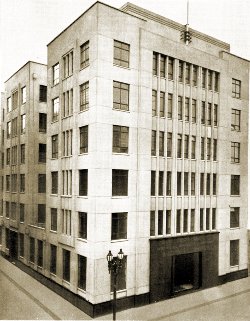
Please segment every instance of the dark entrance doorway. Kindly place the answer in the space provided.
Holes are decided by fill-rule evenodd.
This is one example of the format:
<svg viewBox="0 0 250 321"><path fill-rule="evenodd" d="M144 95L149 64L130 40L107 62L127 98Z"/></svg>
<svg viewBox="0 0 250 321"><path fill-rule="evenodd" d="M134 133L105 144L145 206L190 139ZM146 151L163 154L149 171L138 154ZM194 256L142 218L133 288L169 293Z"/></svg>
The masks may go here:
<svg viewBox="0 0 250 321"><path fill-rule="evenodd" d="M18 258L18 233L14 231L10 230L9 237L9 254L11 258L16 259Z"/></svg>
<svg viewBox="0 0 250 321"><path fill-rule="evenodd" d="M173 277L172 281L173 287L173 295L180 292L199 288L201 284L201 274L200 276L201 270L201 253L189 253L185 254L178 255L173 257L173 273L172 277Z"/></svg>

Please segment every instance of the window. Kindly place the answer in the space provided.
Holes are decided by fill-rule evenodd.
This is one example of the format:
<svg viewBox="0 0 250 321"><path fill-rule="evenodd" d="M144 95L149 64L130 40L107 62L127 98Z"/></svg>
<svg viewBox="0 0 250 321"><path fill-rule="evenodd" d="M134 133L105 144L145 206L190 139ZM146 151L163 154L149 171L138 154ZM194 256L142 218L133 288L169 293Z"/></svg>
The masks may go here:
<svg viewBox="0 0 250 321"><path fill-rule="evenodd" d="M57 208L51 208L50 212L51 216L51 222L50 229L53 231L57 231Z"/></svg>
<svg viewBox="0 0 250 321"><path fill-rule="evenodd" d="M12 133L11 131L12 137L18 136L17 135L17 117L13 119L12 120L12 127L11 125L12 129Z"/></svg>
<svg viewBox="0 0 250 321"><path fill-rule="evenodd" d="M24 114L22 115L21 116L21 134L24 134L25 133L26 123L26 115Z"/></svg>
<svg viewBox="0 0 250 321"><path fill-rule="evenodd" d="M11 149L11 164L13 165L17 164L17 146L13 146Z"/></svg>
<svg viewBox="0 0 250 321"><path fill-rule="evenodd" d="M46 174L38 174L38 193L46 193Z"/></svg>
<svg viewBox="0 0 250 321"><path fill-rule="evenodd" d="M128 153L128 149L129 133L129 128L124 126L121 126L113 125L113 152L116 153Z"/></svg>
<svg viewBox="0 0 250 321"><path fill-rule="evenodd" d="M155 187L156 177L156 173L155 171L151 171L151 196L155 196Z"/></svg>
<svg viewBox="0 0 250 321"><path fill-rule="evenodd" d="M82 196L87 196L88 192L88 170L86 169L81 169L83 170L79 170L79 195Z"/></svg>
<svg viewBox="0 0 250 321"><path fill-rule="evenodd" d="M168 106L167 117L170 119L172 119L173 107L173 94L170 94L169 92L168 97Z"/></svg>
<svg viewBox="0 0 250 321"><path fill-rule="evenodd" d="M200 231L204 231L204 209L200 209Z"/></svg>
<svg viewBox="0 0 250 321"><path fill-rule="evenodd" d="M212 230L215 230L216 228L216 208L212 208Z"/></svg>
<svg viewBox="0 0 250 321"><path fill-rule="evenodd" d="M10 216L11 220L16 220L16 212L17 208L16 207L16 203L15 202L11 202L11 211Z"/></svg>
<svg viewBox="0 0 250 321"><path fill-rule="evenodd" d="M156 90L152 90L152 116L156 116L157 114L157 92Z"/></svg>
<svg viewBox="0 0 250 321"><path fill-rule="evenodd" d="M202 88L204 88L205 90L206 86L206 69L204 68L202 68Z"/></svg>
<svg viewBox="0 0 250 321"><path fill-rule="evenodd" d="M159 171L158 187L158 194L159 196L163 196L163 187L164 175L164 171Z"/></svg>
<svg viewBox="0 0 250 321"><path fill-rule="evenodd" d="M46 216L46 205L44 204L38 204L38 211L37 222L37 226L40 227L45 228Z"/></svg>
<svg viewBox="0 0 250 321"><path fill-rule="evenodd" d="M127 262L127 258L125 255L122 261L122 266L120 270L119 271L119 277L117 279L117 291L118 291L126 289L126 278ZM111 292L113 292L113 288L114 284L113 285L114 279L112 271L111 273Z"/></svg>
<svg viewBox="0 0 250 321"><path fill-rule="evenodd" d="M191 141L191 159L195 159L196 157L196 137L194 136L192 136Z"/></svg>
<svg viewBox="0 0 250 321"><path fill-rule="evenodd" d="M38 162L41 163L46 163L46 144L39 144L39 157Z"/></svg>
<svg viewBox="0 0 250 321"><path fill-rule="evenodd" d="M183 232L186 233L188 232L188 209L184 209L183 214Z"/></svg>
<svg viewBox="0 0 250 321"><path fill-rule="evenodd" d="M181 210L177 210L176 221L176 233L180 233L181 231Z"/></svg>
<svg viewBox="0 0 250 321"><path fill-rule="evenodd" d="M182 136L183 135L179 134L177 136L177 158L181 158L182 156Z"/></svg>
<svg viewBox="0 0 250 321"><path fill-rule="evenodd" d="M206 195L210 195L210 173L207 173L206 176Z"/></svg>
<svg viewBox="0 0 250 321"><path fill-rule="evenodd" d="M189 98L185 97L185 121L187 121L188 123L189 119Z"/></svg>
<svg viewBox="0 0 250 321"><path fill-rule="evenodd" d="M155 236L155 211L150 211L150 236Z"/></svg>
<svg viewBox="0 0 250 321"><path fill-rule="evenodd" d="M62 233L66 235L70 236L72 232L71 215L71 210L63 209L62 210Z"/></svg>
<svg viewBox="0 0 250 321"><path fill-rule="evenodd" d="M63 249L63 280L70 282L70 251Z"/></svg>
<svg viewBox="0 0 250 321"><path fill-rule="evenodd" d="M112 196L128 196L128 170L124 170L114 169L112 171Z"/></svg>
<svg viewBox="0 0 250 321"><path fill-rule="evenodd" d="M218 126L218 105L216 104L214 104L214 114L213 112L214 120L214 126Z"/></svg>
<svg viewBox="0 0 250 321"><path fill-rule="evenodd" d="M154 76L157 76L158 70L158 66L157 62L158 58L157 60L158 54L155 52L153 52L153 64L152 69L153 69L152 71Z"/></svg>
<svg viewBox="0 0 250 321"><path fill-rule="evenodd" d="M205 138L203 137L201 137L201 160L204 160L205 156Z"/></svg>
<svg viewBox="0 0 250 321"><path fill-rule="evenodd" d="M230 207L230 228L239 228L240 226L240 218L239 214L240 212L240 208L238 207Z"/></svg>
<svg viewBox="0 0 250 321"><path fill-rule="evenodd" d="M171 210L166 210L166 234L171 234Z"/></svg>
<svg viewBox="0 0 250 321"><path fill-rule="evenodd" d="M182 120L183 119L182 106L183 99L182 96L178 96L178 120Z"/></svg>
<svg viewBox="0 0 250 321"><path fill-rule="evenodd" d="M193 77L192 78L193 82L193 86L197 86L198 76L198 66L194 65L193 66Z"/></svg>
<svg viewBox="0 0 250 321"><path fill-rule="evenodd" d="M25 191L25 174L20 174L20 192L24 193Z"/></svg>
<svg viewBox="0 0 250 321"><path fill-rule="evenodd" d="M21 202L19 206L20 216L20 221L22 224L25 220L25 205L22 203Z"/></svg>
<svg viewBox="0 0 250 321"><path fill-rule="evenodd" d="M216 195L217 187L217 175L215 174L213 174L213 195Z"/></svg>
<svg viewBox="0 0 250 321"><path fill-rule="evenodd" d="M165 115L165 94L164 92L160 92L160 117L164 117Z"/></svg>
<svg viewBox="0 0 250 321"><path fill-rule="evenodd" d="M24 234L20 233L19 234L19 255L20 257L24 257ZM1 243L1 238L0 240L0 245Z"/></svg>
<svg viewBox="0 0 250 321"><path fill-rule="evenodd" d="M195 174L193 171L191 174L191 195L194 196L195 194Z"/></svg>
<svg viewBox="0 0 250 321"><path fill-rule="evenodd" d="M73 89L71 89L64 92L63 91L62 104L62 111L63 117L67 117L71 115L72 115L73 111Z"/></svg>
<svg viewBox="0 0 250 321"><path fill-rule="evenodd" d="M127 239L127 213L112 213L112 219L111 236L111 240L126 239Z"/></svg>
<svg viewBox="0 0 250 321"><path fill-rule="evenodd" d="M241 112L240 110L232 109L231 126L231 130L240 131L240 124Z"/></svg>
<svg viewBox="0 0 250 321"><path fill-rule="evenodd" d="M46 133L47 131L47 114L43 113L39 113L39 132Z"/></svg>
<svg viewBox="0 0 250 321"><path fill-rule="evenodd" d="M206 208L206 223L204 224L206 224L205 228L206 230L210 230L210 208Z"/></svg>
<svg viewBox="0 0 250 321"><path fill-rule="evenodd" d="M72 170L63 170L62 173L62 195L68 195L68 196L72 195Z"/></svg>
<svg viewBox="0 0 250 321"><path fill-rule="evenodd" d="M6 190L7 192L10 191L10 175L6 175Z"/></svg>
<svg viewBox="0 0 250 321"><path fill-rule="evenodd" d="M71 129L62 132L62 155L65 156L71 156L72 154L72 149L73 141L72 143L73 137L73 130Z"/></svg>
<svg viewBox="0 0 250 321"><path fill-rule="evenodd" d="M191 65L188 63L186 63L185 66L185 80L186 84L190 84L191 72Z"/></svg>
<svg viewBox="0 0 250 321"><path fill-rule="evenodd" d="M10 202L6 201L5 204L6 218L9 218L10 214Z"/></svg>
<svg viewBox="0 0 250 321"><path fill-rule="evenodd" d="M212 104L210 103L208 103L207 118L207 125L211 126L212 120Z"/></svg>
<svg viewBox="0 0 250 321"><path fill-rule="evenodd" d="M236 79L232 79L232 97L237 98L241 98L241 81Z"/></svg>
<svg viewBox="0 0 250 321"><path fill-rule="evenodd" d="M213 139L213 161L216 161L217 159L217 139Z"/></svg>
<svg viewBox="0 0 250 321"><path fill-rule="evenodd" d="M196 123L196 107L197 103L196 105L196 100L194 99L192 99L192 122L195 123Z"/></svg>
<svg viewBox="0 0 250 321"><path fill-rule="evenodd" d="M154 130L152 130L151 137L151 156L156 156L156 131Z"/></svg>
<svg viewBox="0 0 250 321"><path fill-rule="evenodd" d="M239 265L239 240L231 240L230 243L230 266L235 266Z"/></svg>
<svg viewBox="0 0 250 321"><path fill-rule="evenodd" d="M88 66L89 64L89 41L86 42L80 46L80 68L84 68Z"/></svg>
<svg viewBox="0 0 250 321"><path fill-rule="evenodd" d="M208 90L212 90L212 82L213 78L212 75L213 77L213 72L210 70L208 70Z"/></svg>
<svg viewBox="0 0 250 321"><path fill-rule="evenodd" d="M159 133L159 156L164 156L164 133L165 132L161 131Z"/></svg>
<svg viewBox="0 0 250 321"><path fill-rule="evenodd" d="M189 174L188 172L184 172L184 195L188 195L189 187Z"/></svg>
<svg viewBox="0 0 250 321"><path fill-rule="evenodd" d="M205 124L205 118L206 120L205 115L205 101L202 101L201 104L201 124Z"/></svg>
<svg viewBox="0 0 250 321"><path fill-rule="evenodd" d="M79 128L80 134L80 153L87 153L88 151L88 126L89 125L85 126ZM119 127L118 125L117 127Z"/></svg>
<svg viewBox="0 0 250 321"><path fill-rule="evenodd" d="M53 85L55 85L59 83L59 63L55 64L52 68L52 81Z"/></svg>
<svg viewBox="0 0 250 321"><path fill-rule="evenodd" d="M86 272L87 266L87 258L83 256L79 255L78 256L78 288L85 290L86 290L86 280L87 270Z"/></svg>
<svg viewBox="0 0 250 321"><path fill-rule="evenodd" d="M51 137L52 141L52 158L53 158L57 159L58 157L58 135L54 135Z"/></svg>
<svg viewBox="0 0 250 321"><path fill-rule="evenodd" d="M167 135L167 157L171 157L172 155L172 133L168 132Z"/></svg>
<svg viewBox="0 0 250 321"><path fill-rule="evenodd" d="M21 102L22 104L26 103L26 86L25 86L21 88Z"/></svg>
<svg viewBox="0 0 250 321"><path fill-rule="evenodd" d="M217 72L215 72L214 83L214 91L218 92L219 90L219 73Z"/></svg>
<svg viewBox="0 0 250 321"><path fill-rule="evenodd" d="M83 111L88 109L89 107L89 82L86 82L81 85L80 86L80 111Z"/></svg>
<svg viewBox="0 0 250 321"><path fill-rule="evenodd" d="M184 158L188 158L189 154L189 137L188 135L184 135Z"/></svg>
<svg viewBox="0 0 250 321"><path fill-rule="evenodd" d="M160 57L160 77L161 77L165 78L166 74L165 76L166 62L166 56L162 55Z"/></svg>
<svg viewBox="0 0 250 321"><path fill-rule="evenodd" d="M184 62L183 61L179 61L179 71L178 78L179 82L183 82L184 67Z"/></svg>
<svg viewBox="0 0 250 321"><path fill-rule="evenodd" d="M58 121L59 113L59 97L58 97L52 100L52 122Z"/></svg>
<svg viewBox="0 0 250 321"><path fill-rule="evenodd" d="M116 109L128 111L129 109L129 85L127 84L115 81L113 81L113 108Z"/></svg>
<svg viewBox="0 0 250 321"><path fill-rule="evenodd" d="M167 173L166 188L166 194L167 196L171 196L171 175L172 177L171 173L172 174L169 170Z"/></svg>
<svg viewBox="0 0 250 321"><path fill-rule="evenodd" d="M58 172L51 172L51 193L54 194L58 194Z"/></svg>
<svg viewBox="0 0 250 321"><path fill-rule="evenodd" d="M16 91L12 93L12 106L13 110L17 108L18 106L18 92L16 89Z"/></svg>
<svg viewBox="0 0 250 321"><path fill-rule="evenodd" d="M12 174L11 177L11 191L13 192L17 192L17 174Z"/></svg>
<svg viewBox="0 0 250 321"><path fill-rule="evenodd" d="M116 65L129 68L130 45L116 40L114 40L114 59L113 63Z"/></svg>
<svg viewBox="0 0 250 321"><path fill-rule="evenodd" d="M163 212L164 211L160 210L158 212L158 235L163 235Z"/></svg>
<svg viewBox="0 0 250 321"><path fill-rule="evenodd" d="M231 175L231 195L240 195L240 175Z"/></svg>
<svg viewBox="0 0 250 321"><path fill-rule="evenodd" d="M43 85L40 85L39 88L39 102L47 102L47 86Z"/></svg>
<svg viewBox="0 0 250 321"><path fill-rule="evenodd" d="M7 137L6 135L7 139L10 138L11 134L11 122L7 122Z"/></svg>
<svg viewBox="0 0 250 321"><path fill-rule="evenodd" d="M29 255L30 253L29 259L31 263L34 263L35 255L35 239L32 237L30 237L30 251Z"/></svg>
<svg viewBox="0 0 250 321"><path fill-rule="evenodd" d="M191 209L190 225L190 232L194 232L195 230L195 209Z"/></svg>
<svg viewBox="0 0 250 321"><path fill-rule="evenodd" d="M73 51L70 52L63 57L63 72L64 78L71 76L73 73Z"/></svg>
<svg viewBox="0 0 250 321"><path fill-rule="evenodd" d="M170 57L168 57L168 78L169 80L173 80L174 70L174 58Z"/></svg>
<svg viewBox="0 0 250 321"><path fill-rule="evenodd" d="M57 248L56 246L51 244L50 247L50 272L54 274L56 274L57 260Z"/></svg>
<svg viewBox="0 0 250 321"><path fill-rule="evenodd" d="M79 218L78 223L79 221L78 230L78 237L82 239L87 239L87 213L85 212L79 212L78 215Z"/></svg>
<svg viewBox="0 0 250 321"><path fill-rule="evenodd" d="M207 138L207 160L211 160L211 138Z"/></svg>
<svg viewBox="0 0 250 321"><path fill-rule="evenodd" d="M179 196L181 195L182 187L182 172L177 172L177 195Z"/></svg>
<svg viewBox="0 0 250 321"><path fill-rule="evenodd" d="M7 148L6 151L6 165L10 165L10 148Z"/></svg>
<svg viewBox="0 0 250 321"><path fill-rule="evenodd" d="M11 111L12 109L12 104L11 97L8 97L7 100L7 113Z"/></svg>
<svg viewBox="0 0 250 321"><path fill-rule="evenodd" d="M39 267L43 267L43 241L41 240L36 241L38 242L37 244L38 248L37 249L37 264Z"/></svg>
<svg viewBox="0 0 250 321"><path fill-rule="evenodd" d="M234 163L240 163L240 143L238 142L231 142L231 162Z"/></svg>

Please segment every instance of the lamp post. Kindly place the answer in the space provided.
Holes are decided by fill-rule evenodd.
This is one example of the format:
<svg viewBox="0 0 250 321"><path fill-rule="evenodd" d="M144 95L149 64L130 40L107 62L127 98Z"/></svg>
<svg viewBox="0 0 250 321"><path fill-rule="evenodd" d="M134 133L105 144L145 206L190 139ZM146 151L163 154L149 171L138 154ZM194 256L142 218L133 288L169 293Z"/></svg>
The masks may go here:
<svg viewBox="0 0 250 321"><path fill-rule="evenodd" d="M117 282L117 277L122 267L123 263L124 254L121 248L120 251L118 253L117 257L113 257L113 256L110 250L109 251L107 255L108 266L109 272L110 274L112 271L113 277L113 320L115 321L116 319L116 300Z"/></svg>

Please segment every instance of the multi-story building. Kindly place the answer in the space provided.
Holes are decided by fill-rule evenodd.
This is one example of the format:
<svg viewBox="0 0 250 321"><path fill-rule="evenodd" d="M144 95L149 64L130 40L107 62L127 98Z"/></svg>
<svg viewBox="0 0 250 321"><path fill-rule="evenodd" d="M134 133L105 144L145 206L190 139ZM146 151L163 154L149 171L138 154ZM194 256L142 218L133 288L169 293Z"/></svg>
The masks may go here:
<svg viewBox="0 0 250 321"><path fill-rule="evenodd" d="M2 251L13 258L17 258L24 263L34 267L34 260L32 260L32 249L30 249L30 239L33 238L34 242L33 246L38 250L40 257L36 264L41 268L43 246L45 232L46 204L46 138L47 110L47 66L42 64L30 61L22 67L5 82L5 97L2 111L1 134L1 149L2 153L1 162L2 195L1 202L1 211L0 215L2 242Z"/></svg>
<svg viewBox="0 0 250 321"><path fill-rule="evenodd" d="M230 53L229 45L221 41L129 3L119 10L98 1L52 41L48 45L48 99L46 217L46 227L41 232L45 242L40 246L41 237L30 233L25 252L26 263L46 277L46 283L53 284L56 290L91 315L95 316L110 311L112 295L112 282L108 270L106 256L110 249L115 256L121 248L125 254L124 264L118 280L118 297L122 308L153 302L179 294L209 287L247 275L247 155L249 62Z"/></svg>

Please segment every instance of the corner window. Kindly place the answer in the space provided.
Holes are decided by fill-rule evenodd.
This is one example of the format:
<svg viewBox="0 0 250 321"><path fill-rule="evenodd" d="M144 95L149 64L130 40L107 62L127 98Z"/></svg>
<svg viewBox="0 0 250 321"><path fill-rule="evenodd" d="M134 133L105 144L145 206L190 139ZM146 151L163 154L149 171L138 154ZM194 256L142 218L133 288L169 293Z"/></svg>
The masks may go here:
<svg viewBox="0 0 250 321"><path fill-rule="evenodd" d="M128 170L113 169L112 172L112 196L128 196Z"/></svg>
<svg viewBox="0 0 250 321"><path fill-rule="evenodd" d="M81 169L83 170L79 170L79 196L87 196L88 194L88 170L86 169Z"/></svg>
<svg viewBox="0 0 250 321"><path fill-rule="evenodd" d="M88 124L87 126L83 126L79 128L80 136L80 151L81 155L83 153L87 153L88 151Z"/></svg>
<svg viewBox="0 0 250 321"><path fill-rule="evenodd" d="M127 84L115 81L113 81L113 108L116 109L128 111L129 109L129 85Z"/></svg>
<svg viewBox="0 0 250 321"><path fill-rule="evenodd" d="M58 97L52 100L52 122L58 121L59 113L59 97Z"/></svg>
<svg viewBox="0 0 250 321"><path fill-rule="evenodd" d="M231 195L239 196L240 194L240 175L231 175Z"/></svg>
<svg viewBox="0 0 250 321"><path fill-rule="evenodd" d="M89 41L86 42L82 45L80 47L80 68L84 68L88 66L89 64Z"/></svg>
<svg viewBox="0 0 250 321"><path fill-rule="evenodd" d="M239 265L239 240L231 240L230 243L230 266L235 266Z"/></svg>
<svg viewBox="0 0 250 321"><path fill-rule="evenodd" d="M41 85L40 84L39 91L39 102L47 102L47 86Z"/></svg>
<svg viewBox="0 0 250 321"><path fill-rule="evenodd" d="M57 231L57 208L51 208L51 224L50 229L53 231Z"/></svg>
<svg viewBox="0 0 250 321"><path fill-rule="evenodd" d="M128 68L129 66L130 47L130 45L116 40L114 40L114 62L113 60L114 65L118 65L119 66Z"/></svg>
<svg viewBox="0 0 250 321"><path fill-rule="evenodd" d="M238 207L230 207L230 228L239 228L240 226L240 215L239 217L240 212L240 208Z"/></svg>
<svg viewBox="0 0 250 321"><path fill-rule="evenodd" d="M113 128L113 152L116 153L128 153L128 148L129 132L129 128L124 126L118 126L114 125Z"/></svg>
<svg viewBox="0 0 250 321"><path fill-rule="evenodd" d="M55 85L59 83L59 63L55 64L52 68L52 84Z"/></svg>
<svg viewBox="0 0 250 321"><path fill-rule="evenodd" d="M78 228L78 237L82 239L87 239L87 213L85 212L79 212L78 214L79 216L78 225L79 223Z"/></svg>
<svg viewBox="0 0 250 321"><path fill-rule="evenodd" d="M112 217L111 240L126 239L127 237L127 213L112 213Z"/></svg>
<svg viewBox="0 0 250 321"><path fill-rule="evenodd" d="M83 111L88 109L89 107L89 82L87 82L81 85L80 86L80 111Z"/></svg>
<svg viewBox="0 0 250 321"><path fill-rule="evenodd" d="M232 79L232 97L235 98L241 98L241 81L236 79Z"/></svg>
<svg viewBox="0 0 250 321"><path fill-rule="evenodd" d="M21 89L21 102L22 104L26 103L26 86L22 88Z"/></svg>

